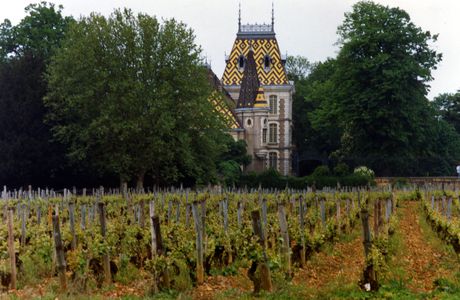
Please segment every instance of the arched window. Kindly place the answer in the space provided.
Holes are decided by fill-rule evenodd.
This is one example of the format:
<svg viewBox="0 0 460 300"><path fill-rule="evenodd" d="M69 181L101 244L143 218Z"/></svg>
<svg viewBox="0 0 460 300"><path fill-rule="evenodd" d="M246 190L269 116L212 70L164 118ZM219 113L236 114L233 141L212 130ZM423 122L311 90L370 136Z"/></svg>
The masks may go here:
<svg viewBox="0 0 460 300"><path fill-rule="evenodd" d="M277 152L269 152L269 157L268 164L269 168L275 169L276 171L278 162L278 157Z"/></svg>
<svg viewBox="0 0 460 300"><path fill-rule="evenodd" d="M271 95L269 98L270 114L277 114L278 112L278 105L277 96L275 95Z"/></svg>
<svg viewBox="0 0 460 300"><path fill-rule="evenodd" d="M245 63L245 59L244 55L240 55L238 61L238 65L239 69L244 69Z"/></svg>
<svg viewBox="0 0 460 300"><path fill-rule="evenodd" d="M271 58L268 54L264 56L264 69L266 70L270 69L271 65Z"/></svg>
<svg viewBox="0 0 460 300"><path fill-rule="evenodd" d="M278 143L278 124L274 123L270 123L269 126L269 143Z"/></svg>

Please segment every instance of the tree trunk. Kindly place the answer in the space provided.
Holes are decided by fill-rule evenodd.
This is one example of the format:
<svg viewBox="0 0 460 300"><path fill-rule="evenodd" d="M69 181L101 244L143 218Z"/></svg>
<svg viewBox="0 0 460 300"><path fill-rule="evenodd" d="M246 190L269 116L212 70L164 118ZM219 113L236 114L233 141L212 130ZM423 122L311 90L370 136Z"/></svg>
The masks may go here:
<svg viewBox="0 0 460 300"><path fill-rule="evenodd" d="M136 189L138 192L143 191L144 183L145 173L147 172L143 171L139 171L138 175L137 173Z"/></svg>
<svg viewBox="0 0 460 300"><path fill-rule="evenodd" d="M122 192L124 191L124 187L127 186L127 182L126 178L122 175L120 175L120 191Z"/></svg>

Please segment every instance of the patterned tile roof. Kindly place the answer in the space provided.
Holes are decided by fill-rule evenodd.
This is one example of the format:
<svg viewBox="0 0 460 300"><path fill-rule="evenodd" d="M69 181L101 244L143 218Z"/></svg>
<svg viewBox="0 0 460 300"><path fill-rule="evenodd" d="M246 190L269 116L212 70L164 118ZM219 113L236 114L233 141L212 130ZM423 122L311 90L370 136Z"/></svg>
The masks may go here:
<svg viewBox="0 0 460 300"><path fill-rule="evenodd" d="M239 129L243 128L239 122L233 110L235 108L236 104L228 93L223 87L219 79L212 70L208 67L208 79L213 89L213 91L209 97L209 99L214 106L216 111L220 113L223 117L227 124L228 128L233 129Z"/></svg>
<svg viewBox="0 0 460 300"><path fill-rule="evenodd" d="M239 66L239 60L241 55L247 58L251 45L254 51L254 56L257 72L261 85L281 85L288 84L288 81L284 65L277 41L274 35L265 37L259 35L255 33L242 35L240 32L235 41L231 52L228 58L222 80L223 85L241 85L243 74L243 70ZM265 68L265 59L267 55L270 61L270 68Z"/></svg>

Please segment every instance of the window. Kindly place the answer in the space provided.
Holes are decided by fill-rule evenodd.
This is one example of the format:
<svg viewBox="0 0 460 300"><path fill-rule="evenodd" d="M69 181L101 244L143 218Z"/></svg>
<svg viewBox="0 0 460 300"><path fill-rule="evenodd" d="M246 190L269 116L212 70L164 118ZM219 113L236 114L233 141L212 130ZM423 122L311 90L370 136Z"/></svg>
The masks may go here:
<svg viewBox="0 0 460 300"><path fill-rule="evenodd" d="M247 126L250 127L252 126L252 119L248 118L246 122Z"/></svg>
<svg viewBox="0 0 460 300"><path fill-rule="evenodd" d="M242 55L240 55L238 61L238 65L239 69L244 69L245 61L245 57Z"/></svg>
<svg viewBox="0 0 460 300"><path fill-rule="evenodd" d="M267 143L267 128L263 128L262 131L262 143L265 143L263 144Z"/></svg>
<svg viewBox="0 0 460 300"><path fill-rule="evenodd" d="M269 98L270 114L277 114L278 112L278 105L277 96L275 95L271 95Z"/></svg>
<svg viewBox="0 0 460 300"><path fill-rule="evenodd" d="M271 59L269 55L268 54L264 56L264 66L265 70L266 70L270 69L271 65Z"/></svg>
<svg viewBox="0 0 460 300"><path fill-rule="evenodd" d="M269 143L277 143L278 141L277 137L278 129L278 125L276 123L272 123L270 124L269 125Z"/></svg>
<svg viewBox="0 0 460 300"><path fill-rule="evenodd" d="M269 152L269 159L268 164L269 168L276 169L277 169L277 159L278 161L277 153L275 152Z"/></svg>

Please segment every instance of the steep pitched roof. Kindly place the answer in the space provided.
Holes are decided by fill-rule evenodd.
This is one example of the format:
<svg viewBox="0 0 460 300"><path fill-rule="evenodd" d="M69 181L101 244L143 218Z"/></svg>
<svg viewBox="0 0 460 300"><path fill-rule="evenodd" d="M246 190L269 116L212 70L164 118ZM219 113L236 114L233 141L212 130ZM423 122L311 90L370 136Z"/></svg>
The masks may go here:
<svg viewBox="0 0 460 300"><path fill-rule="evenodd" d="M211 69L212 68L208 68L208 79L213 89L213 91L209 97L209 99L214 106L216 111L222 115L227 124L229 129L238 129L243 128L239 122L233 110L235 107L235 103L231 97L228 93L223 87L219 79Z"/></svg>
<svg viewBox="0 0 460 300"><path fill-rule="evenodd" d="M233 45L232 51L226 60L226 65L222 80L223 86L232 85L240 85L242 81L244 71L238 65L239 58L243 56L247 59L250 49L252 48L257 71L261 85L280 85L289 84L284 65L286 60L281 55L277 40L272 26L266 25L246 25L241 28ZM270 64L267 69L265 65L266 56L269 60Z"/></svg>

